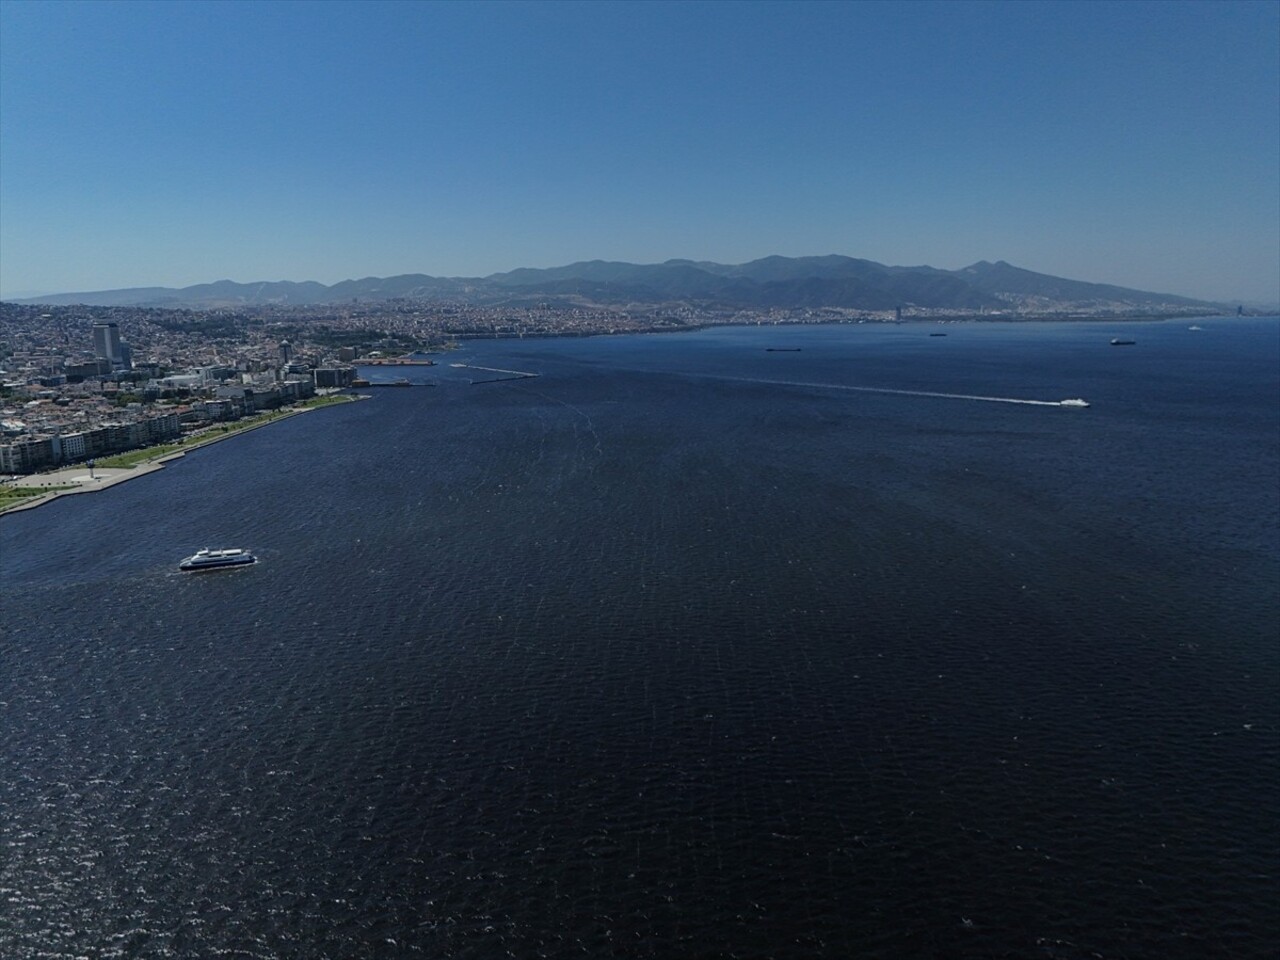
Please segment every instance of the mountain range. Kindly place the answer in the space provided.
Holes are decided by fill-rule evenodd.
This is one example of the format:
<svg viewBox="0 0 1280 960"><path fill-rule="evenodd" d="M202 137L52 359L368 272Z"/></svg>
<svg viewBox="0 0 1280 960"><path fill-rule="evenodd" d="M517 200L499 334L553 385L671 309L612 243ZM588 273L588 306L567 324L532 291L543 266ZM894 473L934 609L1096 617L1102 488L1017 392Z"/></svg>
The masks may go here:
<svg viewBox="0 0 1280 960"><path fill-rule="evenodd" d="M795 309L829 307L870 310L918 307L959 311L1112 308L1213 308L1219 305L1178 296L1060 278L1019 268L1004 261L981 261L953 272L926 266L890 266L843 255L790 258L775 255L733 266L706 261L670 260L656 265L594 260L546 269L522 268L481 278L444 278L418 274L346 280L329 286L313 281L239 283L227 280L181 288L152 287L51 295L17 302L46 304L210 309L276 305L302 306L397 299L456 300L479 304L635 305L680 303L703 308L740 309Z"/></svg>

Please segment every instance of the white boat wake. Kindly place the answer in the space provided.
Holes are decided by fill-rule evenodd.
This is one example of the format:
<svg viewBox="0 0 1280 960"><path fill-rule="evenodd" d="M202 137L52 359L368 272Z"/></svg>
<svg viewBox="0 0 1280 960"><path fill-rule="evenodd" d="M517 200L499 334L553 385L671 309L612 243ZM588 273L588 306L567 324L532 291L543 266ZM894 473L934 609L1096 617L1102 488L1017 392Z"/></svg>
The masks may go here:
<svg viewBox="0 0 1280 960"><path fill-rule="evenodd" d="M999 397L942 392L859 386L818 382L791 381L709 374L682 374L720 380L761 384L858 392L878 394L910 396L1002 403L1058 407L1088 407L1088 403L1077 398L1059 401L1049 401L1019 398Z"/></svg>

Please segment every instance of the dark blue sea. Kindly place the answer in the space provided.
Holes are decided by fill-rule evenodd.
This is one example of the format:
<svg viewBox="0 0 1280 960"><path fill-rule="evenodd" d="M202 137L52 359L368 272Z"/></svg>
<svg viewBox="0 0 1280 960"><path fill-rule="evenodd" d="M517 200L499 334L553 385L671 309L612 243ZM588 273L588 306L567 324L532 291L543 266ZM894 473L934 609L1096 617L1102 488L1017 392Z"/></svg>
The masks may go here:
<svg viewBox="0 0 1280 960"><path fill-rule="evenodd" d="M157 473L0 519L0 957L1142 958L1277 957L1280 930L1280 320L1141 323L893 325L723 328L673 335L474 341L409 374L415 388L371 390L372 400L307 413L194 452ZM246 546L261 558L251 569L179 575L177 561L202 546ZM872 392L865 388L1049 401L1083 397L1089 409ZM539 378L471 384L498 375L451 363L540 373Z"/></svg>

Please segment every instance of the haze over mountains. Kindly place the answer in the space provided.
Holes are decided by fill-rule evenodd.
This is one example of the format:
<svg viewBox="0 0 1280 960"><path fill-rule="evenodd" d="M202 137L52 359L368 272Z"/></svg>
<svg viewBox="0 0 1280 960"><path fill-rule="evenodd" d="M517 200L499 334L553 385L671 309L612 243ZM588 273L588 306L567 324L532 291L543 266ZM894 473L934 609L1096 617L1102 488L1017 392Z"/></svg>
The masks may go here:
<svg viewBox="0 0 1280 960"><path fill-rule="evenodd" d="M342 302L374 302L392 299L456 300L480 304L555 302L563 304L640 304L685 303L705 308L750 309L795 309L829 307L878 311L909 307L962 311L1131 308L1145 310L1222 306L1184 297L1066 279L1021 269L1003 261L981 261L953 272L925 266L889 266L867 260L833 255L795 258L772 256L733 266L706 261L670 260L657 265L593 260L547 269L521 268L480 278L445 278L416 274L343 281L329 286L313 281L239 283L227 280L181 288L153 287L51 295L16 302L45 304L212 309L270 305L303 306Z"/></svg>

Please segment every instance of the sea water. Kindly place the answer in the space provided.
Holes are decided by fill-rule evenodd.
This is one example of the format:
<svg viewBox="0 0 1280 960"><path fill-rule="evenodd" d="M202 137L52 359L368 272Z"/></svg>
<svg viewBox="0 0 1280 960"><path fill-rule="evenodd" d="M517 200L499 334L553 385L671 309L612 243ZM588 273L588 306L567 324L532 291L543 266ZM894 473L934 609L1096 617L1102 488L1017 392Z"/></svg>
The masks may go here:
<svg viewBox="0 0 1280 960"><path fill-rule="evenodd" d="M395 369L418 385L306 414L198 451L142 479L0 518L0 955L7 957L1261 957L1275 954L1280 795L1280 323L1276 319L1148 323L760 326L665 335L466 342L434 367ZM248 569L185 576L176 563L203 546L250 548L261 561ZM1082 396L1087 410L877 390L1051 401ZM540 375L490 384L454 362Z"/></svg>

